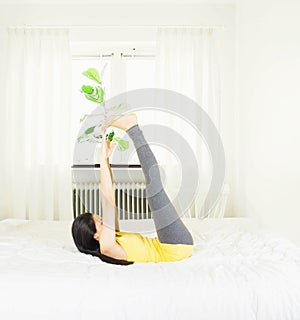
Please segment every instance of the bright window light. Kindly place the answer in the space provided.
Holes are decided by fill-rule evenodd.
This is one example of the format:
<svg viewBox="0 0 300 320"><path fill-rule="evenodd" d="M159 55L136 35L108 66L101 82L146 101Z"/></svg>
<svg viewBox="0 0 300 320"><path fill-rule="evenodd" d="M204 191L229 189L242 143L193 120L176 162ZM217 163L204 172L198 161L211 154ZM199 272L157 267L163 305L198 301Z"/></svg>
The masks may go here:
<svg viewBox="0 0 300 320"><path fill-rule="evenodd" d="M140 59L142 58L136 59L131 58L126 60L126 77L127 91L137 89L154 87L155 77L155 59Z"/></svg>

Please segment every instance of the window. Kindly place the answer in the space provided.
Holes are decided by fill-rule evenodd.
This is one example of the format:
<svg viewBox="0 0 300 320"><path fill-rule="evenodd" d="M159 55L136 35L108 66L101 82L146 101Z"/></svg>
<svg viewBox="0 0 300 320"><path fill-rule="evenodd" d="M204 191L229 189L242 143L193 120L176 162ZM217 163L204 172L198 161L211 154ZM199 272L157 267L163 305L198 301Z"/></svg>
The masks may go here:
<svg viewBox="0 0 300 320"><path fill-rule="evenodd" d="M155 57L151 54L128 55L124 54L117 50L112 56L103 58L99 57L74 57L72 64L72 104L73 108L72 119L72 134L75 143L81 124L80 120L85 114L89 114L95 107L95 103L87 100L81 92L81 86L85 84L95 85L96 84L81 73L89 68L96 68L100 71L107 62L107 64L103 78L103 86L105 90L105 99L108 100L114 95L121 92L142 88L155 87Z"/></svg>
<svg viewBox="0 0 300 320"><path fill-rule="evenodd" d="M150 58L146 58L140 59L132 58L128 59L127 57L126 62L126 91L143 88L154 87L155 85L155 60Z"/></svg>

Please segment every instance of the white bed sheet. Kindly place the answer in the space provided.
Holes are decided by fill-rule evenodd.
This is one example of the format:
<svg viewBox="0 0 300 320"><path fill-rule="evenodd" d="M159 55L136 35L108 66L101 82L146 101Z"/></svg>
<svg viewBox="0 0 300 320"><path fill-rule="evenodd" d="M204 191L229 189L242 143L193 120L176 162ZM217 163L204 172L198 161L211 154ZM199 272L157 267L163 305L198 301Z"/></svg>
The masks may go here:
<svg viewBox="0 0 300 320"><path fill-rule="evenodd" d="M193 256L182 261L165 263L138 263L128 266L119 266L107 264L97 258L79 253L73 243L70 230L71 222L43 221L33 221L10 219L0 221L0 319L37 319L41 320L54 319L90 320L95 319L154 319L255 320L300 320L300 249L279 235L263 228L249 218L226 218L224 219L182 219L191 231L196 244ZM137 231L148 236L156 236L153 221L120 221L120 228L124 231Z"/></svg>

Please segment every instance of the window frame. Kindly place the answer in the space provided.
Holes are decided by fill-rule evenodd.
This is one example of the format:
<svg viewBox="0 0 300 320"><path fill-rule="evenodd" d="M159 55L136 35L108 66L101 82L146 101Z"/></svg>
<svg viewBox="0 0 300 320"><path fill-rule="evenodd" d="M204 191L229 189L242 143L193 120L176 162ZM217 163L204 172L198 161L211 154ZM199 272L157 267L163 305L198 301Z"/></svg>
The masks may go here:
<svg viewBox="0 0 300 320"><path fill-rule="evenodd" d="M71 60L94 60L98 63L100 59L111 59L110 64L110 97L114 96L119 93L127 91L126 74L123 74L123 79L120 79L120 70L114 65L122 64L127 59L141 59L150 58L155 59L156 55L156 42L150 42L146 44L141 42L133 44L128 43L124 44L120 43L117 44L113 43L110 45L95 42L91 43L79 42L71 42ZM73 139L77 139L75 135Z"/></svg>

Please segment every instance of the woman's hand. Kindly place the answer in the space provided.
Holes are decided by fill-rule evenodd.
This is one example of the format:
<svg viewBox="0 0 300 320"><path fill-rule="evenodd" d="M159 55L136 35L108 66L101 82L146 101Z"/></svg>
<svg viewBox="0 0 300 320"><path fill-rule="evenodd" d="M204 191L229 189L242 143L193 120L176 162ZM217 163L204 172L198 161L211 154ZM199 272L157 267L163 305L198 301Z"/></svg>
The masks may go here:
<svg viewBox="0 0 300 320"><path fill-rule="evenodd" d="M108 138L108 140L106 140L106 135L104 130L102 133L102 139L100 149L100 162L107 161L108 158L110 157L114 150L116 146L116 143L111 142Z"/></svg>

